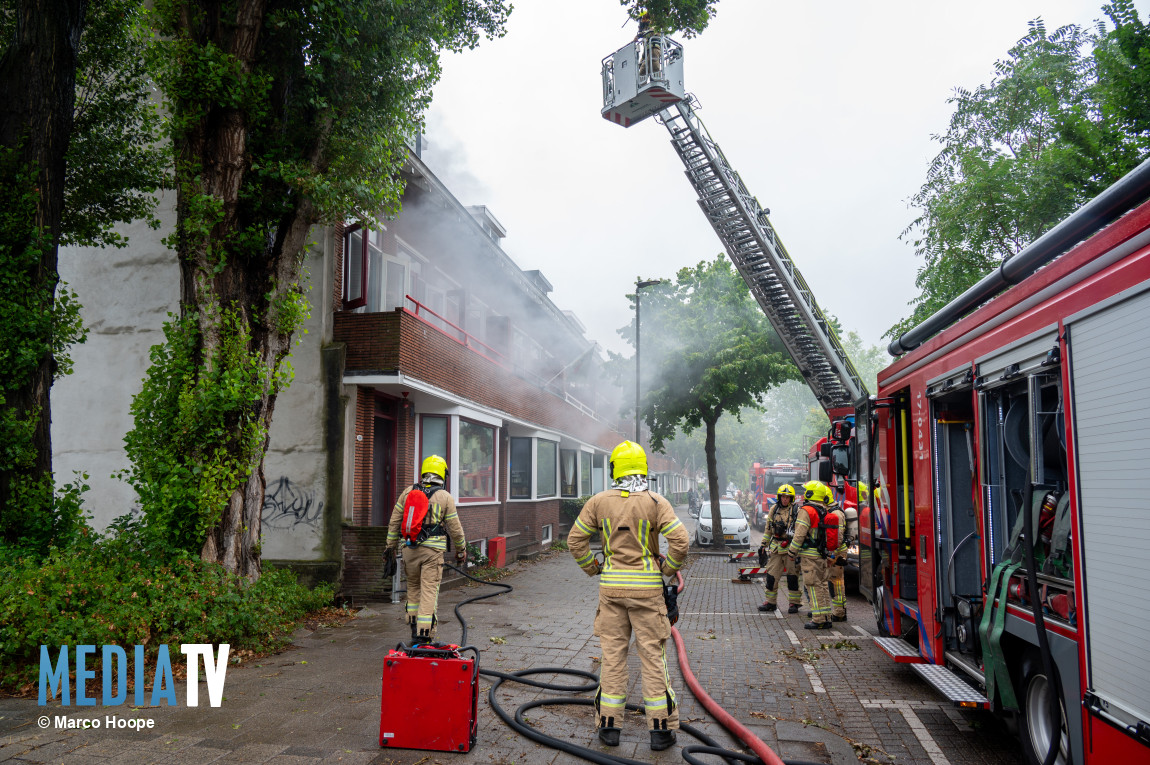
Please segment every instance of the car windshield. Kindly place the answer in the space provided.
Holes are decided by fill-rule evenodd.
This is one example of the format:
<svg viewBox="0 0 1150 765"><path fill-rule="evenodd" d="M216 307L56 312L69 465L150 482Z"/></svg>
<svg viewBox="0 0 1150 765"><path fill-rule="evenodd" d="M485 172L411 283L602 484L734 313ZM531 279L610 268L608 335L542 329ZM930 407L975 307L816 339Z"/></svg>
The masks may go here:
<svg viewBox="0 0 1150 765"><path fill-rule="evenodd" d="M731 503L720 503L720 509L721 517L725 519L743 519L745 516L742 510L737 504Z"/></svg>

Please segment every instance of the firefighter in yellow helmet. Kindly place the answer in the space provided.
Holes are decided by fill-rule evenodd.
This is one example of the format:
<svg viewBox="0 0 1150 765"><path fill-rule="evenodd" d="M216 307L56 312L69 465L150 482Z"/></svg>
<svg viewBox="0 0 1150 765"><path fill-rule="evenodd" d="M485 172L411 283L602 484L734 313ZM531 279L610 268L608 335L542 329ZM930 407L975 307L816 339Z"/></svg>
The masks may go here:
<svg viewBox="0 0 1150 765"><path fill-rule="evenodd" d="M449 534L455 549L455 559L461 564L466 562L466 541L463 529L456 512L454 499L446 489L447 467L445 460L437 455L431 455L422 461L419 481L399 494L390 519L387 540L387 555L393 556L401 541L405 546L403 560L407 581L406 617L411 627L412 643L431 643L436 633L438 596L442 577L442 567ZM410 539L401 532L405 506L412 491L422 492L427 498L427 511L422 523L421 539Z"/></svg>
<svg viewBox="0 0 1150 765"><path fill-rule="evenodd" d="M845 568L847 560L847 527L846 512L831 495L828 504L827 522L828 528L833 526L837 543L832 550L828 544L826 552L828 589L831 600L832 611L831 618L833 622L843 622L847 621L846 606Z"/></svg>
<svg viewBox="0 0 1150 765"><path fill-rule="evenodd" d="M801 600L801 592L798 585L797 568L787 554L790 538L794 531L798 508L795 502L795 490L790 484L783 484L776 489L776 501L771 507L766 517L763 544L767 549L769 556L766 567L765 602L757 608L762 612L772 612L777 609L776 600L781 579L786 576L789 605L788 614L798 613Z"/></svg>
<svg viewBox="0 0 1150 765"><path fill-rule="evenodd" d="M831 606L827 578L827 563L825 549L827 503L832 499L829 489L820 481L810 481L804 485L804 503L797 515L794 535L787 550L792 559L799 562L811 608L812 620L804 625L806 629L822 630L831 628Z"/></svg>
<svg viewBox="0 0 1150 765"><path fill-rule="evenodd" d="M686 560L689 543L687 531L666 499L648 489L646 454L640 445L626 440L611 451L610 462L613 486L587 500L568 537L569 548L579 566L590 576L600 575L599 604L593 628L601 643L600 683L594 701L599 740L609 746L618 746L629 684L627 665L628 647L634 632L640 660L644 707L650 736L650 749L658 751L675 744L679 720L676 698L670 683L665 644L672 631L663 597L664 576L673 576ZM602 568L591 552L589 539L596 532L602 538L604 561ZM659 534L667 538L668 549L665 559L659 556Z"/></svg>

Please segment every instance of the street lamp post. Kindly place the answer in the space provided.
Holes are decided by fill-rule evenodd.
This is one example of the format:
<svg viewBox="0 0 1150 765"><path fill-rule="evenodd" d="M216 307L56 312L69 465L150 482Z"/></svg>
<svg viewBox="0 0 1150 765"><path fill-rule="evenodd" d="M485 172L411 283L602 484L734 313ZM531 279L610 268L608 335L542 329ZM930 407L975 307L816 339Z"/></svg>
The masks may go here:
<svg viewBox="0 0 1150 765"><path fill-rule="evenodd" d="M640 289L660 283L664 280L637 280L635 296L636 324L636 335L635 339L636 353L636 388L635 401L636 405L635 418L635 443L640 444L640 363Z"/></svg>

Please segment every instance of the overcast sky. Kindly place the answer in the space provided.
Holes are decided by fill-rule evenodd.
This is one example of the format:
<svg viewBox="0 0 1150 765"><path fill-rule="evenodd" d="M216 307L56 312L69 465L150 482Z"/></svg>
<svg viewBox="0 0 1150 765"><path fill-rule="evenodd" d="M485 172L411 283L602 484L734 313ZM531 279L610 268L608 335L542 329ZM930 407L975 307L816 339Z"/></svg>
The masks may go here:
<svg viewBox="0 0 1150 765"><path fill-rule="evenodd" d="M956 86L971 88L990 81L994 62L1028 31L1028 21L1042 17L1049 31L1068 23L1087 25L1102 17L1100 0L1002 0L785 3L768 0L720 0L717 16L702 35L684 43L686 88L703 105L698 114L752 194L771 211L771 221L823 308L870 344L885 344L880 335L909 312L918 260L898 235L914 219L906 201L917 191L939 146L930 136L944 131L953 108L945 102ZM448 55L428 118L426 161L465 205L485 204L509 232L503 247L522 269L540 269L554 286L552 301L580 317L590 338L613 350L631 353L615 330L629 322L633 309L625 297L637 278L672 277L679 268L716 256L723 248L701 211L665 128L651 119L627 129L602 119L601 60L633 38L636 29L616 0L516 0L506 36L459 55ZM1145 18L1150 0L1136 2Z"/></svg>

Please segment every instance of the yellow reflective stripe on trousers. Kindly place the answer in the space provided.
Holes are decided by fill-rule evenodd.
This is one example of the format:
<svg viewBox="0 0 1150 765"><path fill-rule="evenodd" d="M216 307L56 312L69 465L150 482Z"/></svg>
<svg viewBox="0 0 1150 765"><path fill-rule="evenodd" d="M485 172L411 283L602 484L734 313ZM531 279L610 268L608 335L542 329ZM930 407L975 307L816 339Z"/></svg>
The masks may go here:
<svg viewBox="0 0 1150 765"><path fill-rule="evenodd" d="M667 696L664 694L663 696L654 698L643 697L645 710L656 711L666 710L667 706Z"/></svg>
<svg viewBox="0 0 1150 765"><path fill-rule="evenodd" d="M639 588L661 588L663 583L662 574L658 571L622 570L608 570L600 575L601 586L605 587L626 588L632 589Z"/></svg>
<svg viewBox="0 0 1150 765"><path fill-rule="evenodd" d="M599 700L600 710L616 710L622 710L625 706L625 695L613 695L601 692Z"/></svg>

